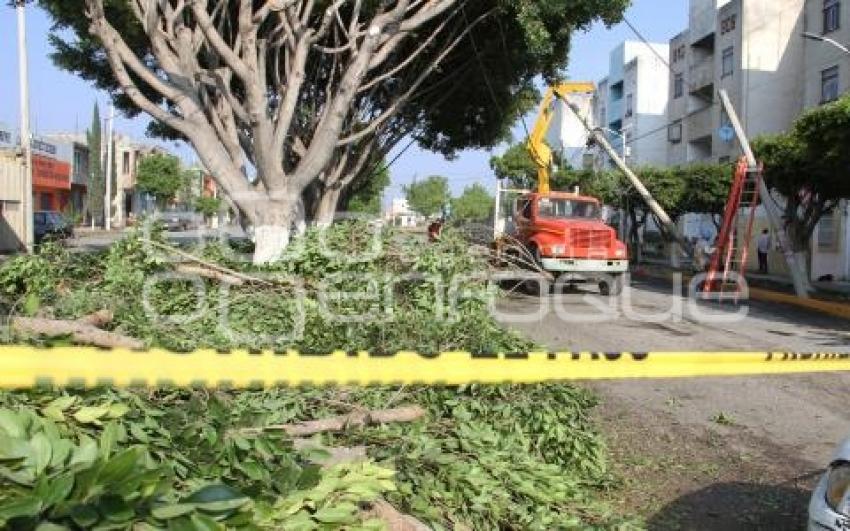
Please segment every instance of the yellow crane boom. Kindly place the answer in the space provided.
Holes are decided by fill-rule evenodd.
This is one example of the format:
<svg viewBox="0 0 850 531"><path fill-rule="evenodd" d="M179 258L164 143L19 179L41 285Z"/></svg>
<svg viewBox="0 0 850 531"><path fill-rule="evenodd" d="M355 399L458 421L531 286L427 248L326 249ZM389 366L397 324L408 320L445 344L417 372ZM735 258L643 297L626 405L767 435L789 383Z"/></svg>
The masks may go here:
<svg viewBox="0 0 850 531"><path fill-rule="evenodd" d="M545 137L551 125L554 113L553 104L555 98L566 100L568 94L585 93L591 93L595 91L595 85L591 82L564 82L549 87L541 103L539 113L527 143L527 147L532 159L538 167L538 192L547 195L550 191L550 173L552 162L552 150L545 141Z"/></svg>

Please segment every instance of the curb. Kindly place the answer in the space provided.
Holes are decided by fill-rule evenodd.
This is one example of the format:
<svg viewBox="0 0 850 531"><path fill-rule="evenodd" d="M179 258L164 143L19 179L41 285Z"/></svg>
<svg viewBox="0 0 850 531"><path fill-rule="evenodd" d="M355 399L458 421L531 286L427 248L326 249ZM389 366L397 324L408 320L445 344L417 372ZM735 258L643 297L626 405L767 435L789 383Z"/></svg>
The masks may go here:
<svg viewBox="0 0 850 531"><path fill-rule="evenodd" d="M749 287L749 293L751 299L763 302L770 302L790 305L844 319L850 320L850 304L814 299L803 299L794 295L756 287ZM634 272L635 276L667 280L673 280L673 273L657 273L644 269ZM691 280L692 275L681 273L684 279Z"/></svg>

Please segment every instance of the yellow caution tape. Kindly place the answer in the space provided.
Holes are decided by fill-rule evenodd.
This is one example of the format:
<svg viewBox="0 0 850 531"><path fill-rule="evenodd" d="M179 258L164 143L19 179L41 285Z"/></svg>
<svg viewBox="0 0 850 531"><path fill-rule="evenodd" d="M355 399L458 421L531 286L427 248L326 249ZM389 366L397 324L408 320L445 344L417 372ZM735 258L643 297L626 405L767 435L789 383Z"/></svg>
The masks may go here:
<svg viewBox="0 0 850 531"><path fill-rule="evenodd" d="M26 388L39 385L77 386L153 386L157 385L223 387L235 388L310 385L360 385L506 383L528 383L577 380L644 378L675 378L850 371L850 353L712 352L576 353L568 352L538 352L489 355L463 352L447 352L436 355L401 352L387 355L340 351L312 354L289 351L284 353L235 351L225 353L208 350L180 353L158 350L141 351L74 347L39 348L22 346L0 348L0 388Z"/></svg>

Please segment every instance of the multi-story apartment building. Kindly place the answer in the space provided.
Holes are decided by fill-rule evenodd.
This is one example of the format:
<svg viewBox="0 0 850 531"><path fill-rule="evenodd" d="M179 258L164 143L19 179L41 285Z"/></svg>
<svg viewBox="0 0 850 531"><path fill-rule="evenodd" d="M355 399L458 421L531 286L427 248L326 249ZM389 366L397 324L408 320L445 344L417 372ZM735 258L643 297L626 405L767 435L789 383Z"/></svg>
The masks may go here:
<svg viewBox="0 0 850 531"><path fill-rule="evenodd" d="M721 134L729 122L717 95L720 89L726 89L747 133L752 137L762 134L785 131L801 111L804 82L803 0L691 0L689 28L670 41L670 55L667 162L672 166L697 162L724 162L736 158L741 151L737 141Z"/></svg>
<svg viewBox="0 0 850 531"><path fill-rule="evenodd" d="M729 121L719 102L718 91L726 89L750 139L762 134L786 132L804 110L834 100L850 89L850 56L828 43L803 38L805 32L828 37L846 45L850 43L850 0L690 0L689 28L671 40L668 121L668 165L679 165L697 162L730 162L741 154L740 144L727 136ZM812 242L810 270L813 280L829 275L837 279L850 279L850 226L846 201L819 223ZM771 257L771 270L781 273L786 270L779 252ZM760 215L756 225L759 230L767 221Z"/></svg>
<svg viewBox="0 0 850 531"><path fill-rule="evenodd" d="M610 52L609 75L598 83L595 117L595 122L607 130L612 145L633 165L665 165L667 158L666 141L663 134L653 134L654 131L662 130L667 122L667 85L669 73L665 60L669 53L669 44L648 44L638 41L626 41Z"/></svg>

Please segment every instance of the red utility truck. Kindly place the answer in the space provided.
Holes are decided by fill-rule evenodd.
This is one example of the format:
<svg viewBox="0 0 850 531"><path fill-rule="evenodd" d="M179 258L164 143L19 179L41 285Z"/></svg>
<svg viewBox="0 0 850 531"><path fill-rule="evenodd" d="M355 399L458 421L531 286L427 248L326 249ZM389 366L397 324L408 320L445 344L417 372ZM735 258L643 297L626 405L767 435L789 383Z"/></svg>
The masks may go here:
<svg viewBox="0 0 850 531"><path fill-rule="evenodd" d="M622 291L624 274L628 268L627 246L617 239L615 230L603 222L601 205L596 198L563 192L535 193L521 194L514 202L512 217L513 225L510 235L524 245L533 257L538 267L550 273L561 282L597 282L602 295L617 295Z"/></svg>

